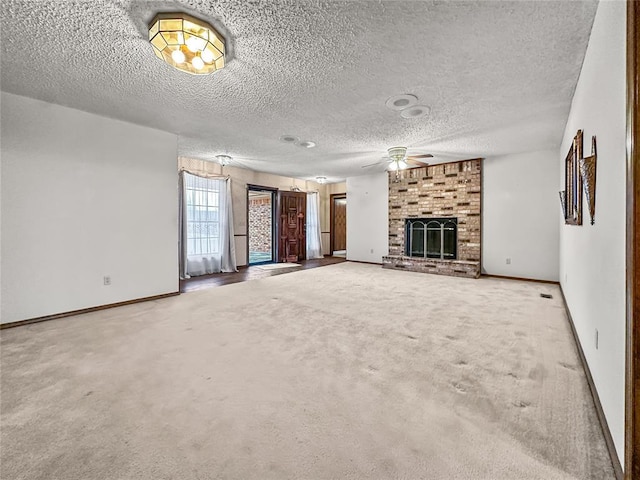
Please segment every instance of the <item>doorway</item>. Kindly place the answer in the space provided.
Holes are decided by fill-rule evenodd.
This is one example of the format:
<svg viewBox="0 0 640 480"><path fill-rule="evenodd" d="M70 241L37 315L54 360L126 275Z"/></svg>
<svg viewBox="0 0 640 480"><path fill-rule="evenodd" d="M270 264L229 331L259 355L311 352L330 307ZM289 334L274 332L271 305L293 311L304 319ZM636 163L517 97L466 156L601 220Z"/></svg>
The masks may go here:
<svg viewBox="0 0 640 480"><path fill-rule="evenodd" d="M347 198L346 193L340 193L338 194L332 194L330 198L330 254L333 256L337 256L346 257L346 232L347 224L346 219L347 211Z"/></svg>
<svg viewBox="0 0 640 480"><path fill-rule="evenodd" d="M249 185L247 191L247 219L248 265L254 265L274 262L276 259L275 210L276 191L265 187L253 186Z"/></svg>

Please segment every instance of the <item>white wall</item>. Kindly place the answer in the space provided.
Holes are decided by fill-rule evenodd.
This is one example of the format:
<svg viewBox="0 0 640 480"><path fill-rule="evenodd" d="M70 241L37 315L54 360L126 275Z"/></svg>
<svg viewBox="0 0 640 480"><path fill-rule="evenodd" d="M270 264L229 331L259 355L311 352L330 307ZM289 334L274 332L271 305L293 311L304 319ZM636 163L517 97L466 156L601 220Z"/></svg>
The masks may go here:
<svg viewBox="0 0 640 480"><path fill-rule="evenodd" d="M4 323L177 291L178 287L177 242L177 137L171 134L3 92L1 98L1 240L2 300L0 321ZM113 285L103 286L104 275L111 275Z"/></svg>
<svg viewBox="0 0 640 480"><path fill-rule="evenodd" d="M483 252L483 273L543 280L558 281L559 255L559 220L562 216L558 193L560 189L557 174L557 151L540 151L486 158L483 162L482 244ZM508 257L511 264L505 263Z"/></svg>
<svg viewBox="0 0 640 480"><path fill-rule="evenodd" d="M346 183L347 197L347 260L382 263L382 257L388 254L388 174L384 172L378 174L348 178Z"/></svg>
<svg viewBox="0 0 640 480"><path fill-rule="evenodd" d="M600 398L621 462L624 457L624 384L625 362L625 115L625 94L626 2L600 2L598 8L581 74L575 93L558 160L557 175L562 179L564 174L563 162L576 131L581 128L584 132L584 153L591 153L591 135L597 135L598 149L595 225L590 226L588 208L583 213L583 226L560 225L560 281ZM599 350L595 348L595 329L599 330Z"/></svg>

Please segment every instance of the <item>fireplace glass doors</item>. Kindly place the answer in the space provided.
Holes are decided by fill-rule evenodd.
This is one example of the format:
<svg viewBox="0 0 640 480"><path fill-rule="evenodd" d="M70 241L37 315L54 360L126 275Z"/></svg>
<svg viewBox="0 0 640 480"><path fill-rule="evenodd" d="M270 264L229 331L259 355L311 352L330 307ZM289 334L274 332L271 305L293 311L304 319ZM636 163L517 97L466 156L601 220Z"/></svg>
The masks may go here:
<svg viewBox="0 0 640 480"><path fill-rule="evenodd" d="M451 260L457 259L457 218L424 218L422 219L407 219L405 225L405 256Z"/></svg>

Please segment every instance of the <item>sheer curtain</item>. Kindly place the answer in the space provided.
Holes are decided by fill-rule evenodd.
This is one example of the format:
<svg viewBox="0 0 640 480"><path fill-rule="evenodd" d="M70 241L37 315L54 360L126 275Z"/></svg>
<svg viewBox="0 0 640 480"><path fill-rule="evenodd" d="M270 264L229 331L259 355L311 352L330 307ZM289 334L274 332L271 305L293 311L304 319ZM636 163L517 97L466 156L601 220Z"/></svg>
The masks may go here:
<svg viewBox="0 0 640 480"><path fill-rule="evenodd" d="M207 177L194 175L186 171L180 171L180 277L184 278L213 273L237 271L235 253L230 179L226 177Z"/></svg>
<svg viewBox="0 0 640 480"><path fill-rule="evenodd" d="M322 252L321 235L319 209L319 192L309 192L307 195L307 206L306 229L306 239L307 243L306 247L307 253L307 259L323 258Z"/></svg>

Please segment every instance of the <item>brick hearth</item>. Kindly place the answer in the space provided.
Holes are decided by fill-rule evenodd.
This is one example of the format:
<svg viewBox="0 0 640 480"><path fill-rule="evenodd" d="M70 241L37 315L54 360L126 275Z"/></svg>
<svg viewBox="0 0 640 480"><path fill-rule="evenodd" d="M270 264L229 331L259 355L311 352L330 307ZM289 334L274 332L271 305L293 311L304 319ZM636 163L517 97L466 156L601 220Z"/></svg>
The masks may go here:
<svg viewBox="0 0 640 480"><path fill-rule="evenodd" d="M480 275L480 262L473 262L457 260L443 260L427 258L422 258L402 256L384 256L382 259L383 268L387 268L398 269L417 272L466 277L471 278L478 278Z"/></svg>

